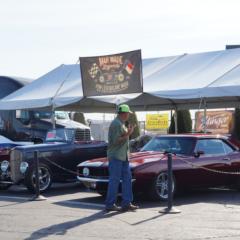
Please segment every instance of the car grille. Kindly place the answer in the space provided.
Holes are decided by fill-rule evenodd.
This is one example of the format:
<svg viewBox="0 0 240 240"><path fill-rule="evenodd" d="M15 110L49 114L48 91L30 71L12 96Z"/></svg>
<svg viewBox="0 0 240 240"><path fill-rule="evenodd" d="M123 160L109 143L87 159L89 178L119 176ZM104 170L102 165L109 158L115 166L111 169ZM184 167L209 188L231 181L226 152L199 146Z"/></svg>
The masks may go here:
<svg viewBox="0 0 240 240"><path fill-rule="evenodd" d="M91 140L91 136L90 129L76 129L75 136L75 140L78 141L89 141Z"/></svg>
<svg viewBox="0 0 240 240"><path fill-rule="evenodd" d="M87 167L89 170L89 175L85 177L107 177L109 176L108 169L105 167ZM84 177L83 173L83 169L86 167L79 167L78 169L79 175Z"/></svg>
<svg viewBox="0 0 240 240"><path fill-rule="evenodd" d="M22 174L20 172L20 166L22 159L22 154L21 152L17 150L13 150L10 155L10 161L11 177L13 182L15 183L19 182L22 178Z"/></svg>

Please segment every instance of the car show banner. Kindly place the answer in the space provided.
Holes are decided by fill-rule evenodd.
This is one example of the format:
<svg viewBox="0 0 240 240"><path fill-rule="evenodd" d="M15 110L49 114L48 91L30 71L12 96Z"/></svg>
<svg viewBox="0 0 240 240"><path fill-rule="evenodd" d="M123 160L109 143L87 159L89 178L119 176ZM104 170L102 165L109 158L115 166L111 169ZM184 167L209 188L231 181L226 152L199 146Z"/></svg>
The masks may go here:
<svg viewBox="0 0 240 240"><path fill-rule="evenodd" d="M114 95L115 94L139 93L143 91L142 76L142 69L141 50L137 50L135 51L121 53L113 55L100 56L96 57L80 57L80 66L82 79L83 91L84 96Z"/></svg>
<svg viewBox="0 0 240 240"><path fill-rule="evenodd" d="M207 111L206 118L206 127L207 131L208 131L215 134L223 134L230 133L233 125L233 111L224 110L222 111ZM204 125L204 112L202 111L198 111L200 112L196 112L195 115L196 131L199 132L203 131Z"/></svg>
<svg viewBox="0 0 240 240"><path fill-rule="evenodd" d="M149 130L154 130L167 129L169 124L169 117L168 113L163 113L165 114L147 114L146 117L146 129Z"/></svg>

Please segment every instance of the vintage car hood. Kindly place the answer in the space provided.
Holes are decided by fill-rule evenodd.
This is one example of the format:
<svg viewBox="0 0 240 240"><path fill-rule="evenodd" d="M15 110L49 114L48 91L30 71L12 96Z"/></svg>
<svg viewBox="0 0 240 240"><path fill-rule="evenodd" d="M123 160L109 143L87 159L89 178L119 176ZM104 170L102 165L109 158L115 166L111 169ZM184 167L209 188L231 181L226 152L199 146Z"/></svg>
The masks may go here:
<svg viewBox="0 0 240 240"><path fill-rule="evenodd" d="M149 152L139 152L130 154L130 160L129 160L131 167L136 167L143 164L160 160L162 159L162 160L167 158L167 156L162 153L158 152L151 152L147 151ZM93 167L106 167L108 166L108 162L107 158L99 158L97 159L89 160L79 164L78 166L80 167L84 166Z"/></svg>
<svg viewBox="0 0 240 240"><path fill-rule="evenodd" d="M69 143L63 142L48 142L50 143L38 144L30 145L18 146L15 148L16 150L25 151L43 150L48 149L61 149L61 147L69 145Z"/></svg>
<svg viewBox="0 0 240 240"><path fill-rule="evenodd" d="M25 142L13 141L1 135L0 136L0 147L12 147L20 145L30 145L35 143L32 142Z"/></svg>
<svg viewBox="0 0 240 240"><path fill-rule="evenodd" d="M89 129L91 128L81 123L68 119L57 119L56 121L56 125L59 129L60 127L69 128L76 128L85 129ZM46 123L48 125L52 125L52 120L50 119L40 119L42 120L38 120L37 122Z"/></svg>
<svg viewBox="0 0 240 240"><path fill-rule="evenodd" d="M42 151L59 150L59 151L65 148L70 148L70 147L74 148L77 143L78 145L78 147L82 147L82 149L86 148L97 147L102 147L106 148L107 146L106 142L102 141L81 141L79 142L74 142L76 143L68 142L48 142L41 144L28 145L22 146L18 146L15 148L16 150L25 151L32 151L37 150Z"/></svg>

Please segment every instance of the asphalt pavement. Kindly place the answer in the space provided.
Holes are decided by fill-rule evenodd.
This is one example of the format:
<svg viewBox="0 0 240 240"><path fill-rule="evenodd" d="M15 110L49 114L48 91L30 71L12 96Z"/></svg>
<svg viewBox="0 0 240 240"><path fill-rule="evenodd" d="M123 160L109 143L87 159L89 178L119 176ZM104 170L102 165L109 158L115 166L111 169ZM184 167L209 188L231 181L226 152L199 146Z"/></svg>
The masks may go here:
<svg viewBox="0 0 240 240"><path fill-rule="evenodd" d="M0 192L0 240L56 239L73 240L79 239L88 240L104 239L107 240L124 239L133 240L137 239L141 240L174 239L192 240L203 239L240 239L240 192L234 190L224 189L214 189L188 192L174 198L174 205L182 212L178 214L163 214L158 212L166 207L166 203L148 201L142 196L138 196L134 201L141 207L137 212L114 213L106 213L104 210L104 199L97 194L88 191L79 184L55 184L49 192L43 195L48 199L45 201L28 201L32 196L25 188L18 186L10 188L9 190Z"/></svg>

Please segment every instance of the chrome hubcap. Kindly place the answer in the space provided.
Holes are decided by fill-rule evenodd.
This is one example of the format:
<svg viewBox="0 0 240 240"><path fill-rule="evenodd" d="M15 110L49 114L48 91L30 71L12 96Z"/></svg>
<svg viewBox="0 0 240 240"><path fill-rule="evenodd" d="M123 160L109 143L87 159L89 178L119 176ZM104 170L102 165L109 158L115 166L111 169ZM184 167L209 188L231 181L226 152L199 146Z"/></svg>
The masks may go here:
<svg viewBox="0 0 240 240"><path fill-rule="evenodd" d="M39 183L40 191L44 191L49 185L51 181L51 177L50 173L48 169L44 167L40 167L39 170ZM33 185L36 186L36 181L35 172L33 175Z"/></svg>
<svg viewBox="0 0 240 240"><path fill-rule="evenodd" d="M157 178L156 184L156 188L157 194L158 194L160 198L165 199L169 198L168 197L168 177L167 173L160 173ZM174 182L172 182L172 192L174 192Z"/></svg>

